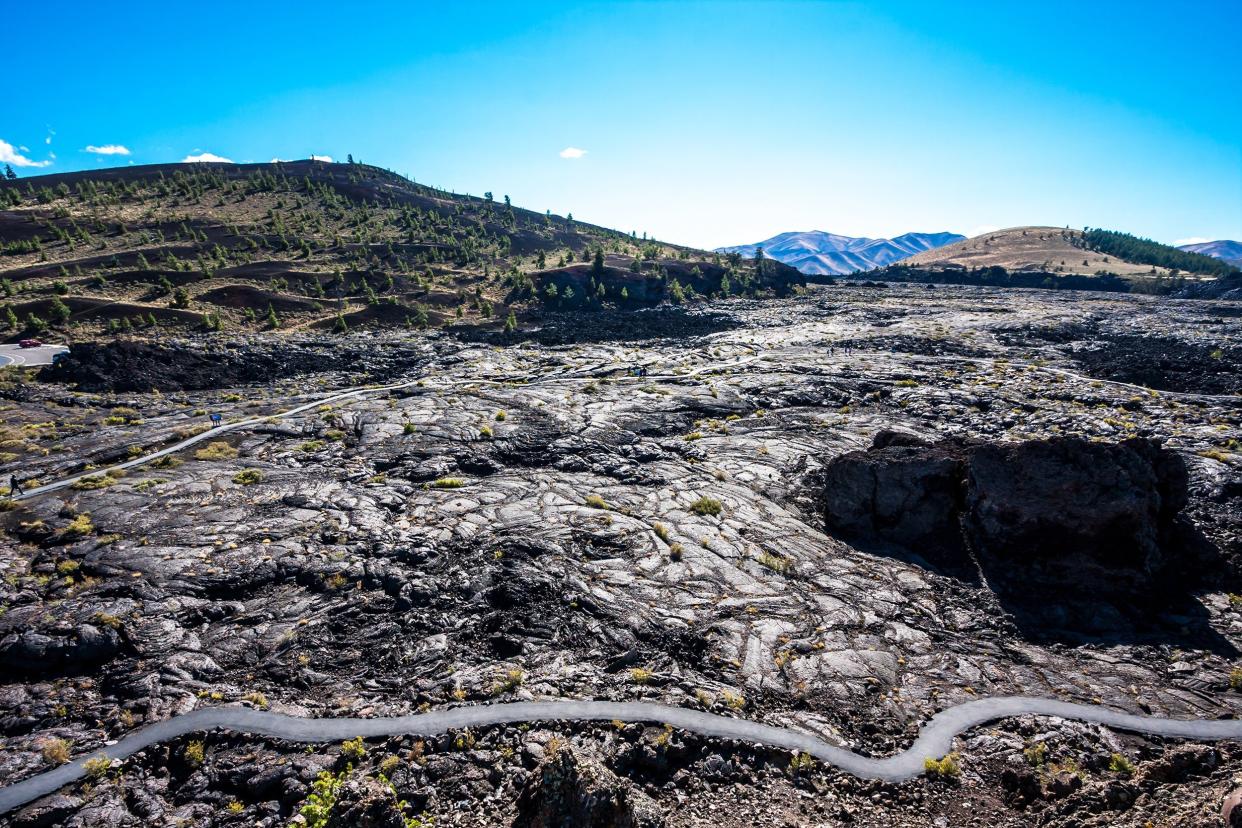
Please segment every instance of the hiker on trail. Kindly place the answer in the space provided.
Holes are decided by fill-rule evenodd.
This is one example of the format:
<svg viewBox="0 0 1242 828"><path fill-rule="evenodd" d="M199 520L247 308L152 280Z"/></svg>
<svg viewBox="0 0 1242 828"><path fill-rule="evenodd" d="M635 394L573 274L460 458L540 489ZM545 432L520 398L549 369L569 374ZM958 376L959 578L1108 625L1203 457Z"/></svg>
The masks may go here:
<svg viewBox="0 0 1242 828"><path fill-rule="evenodd" d="M221 424L222 420L222 415L218 413L212 413L210 416L210 420L213 428L217 427Z"/></svg>
<svg viewBox="0 0 1242 828"><path fill-rule="evenodd" d="M10 495L25 494L25 490L21 485L23 481L18 478L16 474L10 475Z"/></svg>

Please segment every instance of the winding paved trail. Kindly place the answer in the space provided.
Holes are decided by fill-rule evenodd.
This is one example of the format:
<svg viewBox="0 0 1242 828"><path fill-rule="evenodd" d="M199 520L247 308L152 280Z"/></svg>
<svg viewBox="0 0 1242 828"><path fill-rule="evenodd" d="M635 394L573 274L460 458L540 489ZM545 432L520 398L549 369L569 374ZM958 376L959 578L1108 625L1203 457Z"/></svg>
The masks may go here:
<svg viewBox="0 0 1242 828"><path fill-rule="evenodd" d="M931 717L909 749L887 758L865 757L828 743L808 732L650 702L560 701L498 703L449 709L393 718L306 718L240 707L205 707L142 727L117 742L48 771L0 789L0 814L15 809L85 776L84 762L101 757L121 759L156 744L189 734L218 728L299 742L323 742L404 734L431 735L454 729L512 723L566 720L664 723L708 737L739 740L810 754L824 763L860 777L903 783L921 774L926 757L940 757L950 751L954 737L974 727L1003 718L1030 714L1074 719L1152 735L1203 740L1242 739L1242 720L1185 720L1133 715L1103 707L1032 697L1010 696L977 700L950 707Z"/></svg>

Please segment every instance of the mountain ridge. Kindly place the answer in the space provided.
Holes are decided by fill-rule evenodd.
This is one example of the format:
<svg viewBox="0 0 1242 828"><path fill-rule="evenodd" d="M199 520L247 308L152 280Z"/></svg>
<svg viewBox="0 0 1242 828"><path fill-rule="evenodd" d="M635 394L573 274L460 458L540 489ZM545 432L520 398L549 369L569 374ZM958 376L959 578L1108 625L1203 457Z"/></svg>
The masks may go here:
<svg viewBox="0 0 1242 828"><path fill-rule="evenodd" d="M1177 249L1187 252L1196 253L1223 260L1242 269L1242 242L1222 239L1218 240L1180 245Z"/></svg>
<svg viewBox="0 0 1242 828"><path fill-rule="evenodd" d="M891 238L852 237L817 230L784 232L758 243L717 248L714 252L737 253L753 259L757 249L762 247L766 256L791 266L808 275L840 275L869 270L899 261L922 252L963 240L965 236L949 232L924 233L910 232Z"/></svg>

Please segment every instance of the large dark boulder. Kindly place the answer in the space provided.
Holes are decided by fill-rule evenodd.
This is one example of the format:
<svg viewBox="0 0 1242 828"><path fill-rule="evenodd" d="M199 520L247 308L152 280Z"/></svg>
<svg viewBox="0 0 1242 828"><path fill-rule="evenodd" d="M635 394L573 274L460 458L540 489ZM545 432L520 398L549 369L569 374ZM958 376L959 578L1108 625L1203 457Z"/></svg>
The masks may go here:
<svg viewBox="0 0 1242 828"><path fill-rule="evenodd" d="M646 795L618 777L595 759L579 755L568 747L550 753L519 796L513 828L660 828L665 822L654 802Z"/></svg>
<svg viewBox="0 0 1242 828"><path fill-rule="evenodd" d="M1122 619L1183 591L1207 571L1208 561L1183 542L1187 535L1180 513L1187 502L1188 475L1181 457L1152 440L1135 439L1109 445L1075 438L988 444L952 441L930 444L883 432L871 449L835 457L819 475L823 487L819 502L828 531L853 542L901 551L949 574L981 577L1005 605L1056 627L1100 631L1126 622Z"/></svg>
<svg viewBox="0 0 1242 828"><path fill-rule="evenodd" d="M1162 580L1179 569L1174 539L1175 520L1186 503L1187 471L1180 457L1149 440L1129 440L1116 444L1094 443L1075 437L1010 444L991 444L972 447L966 466L966 495L963 513L964 533L982 571L994 589L1004 592L1022 591L1033 583L1054 586L1083 598L1103 595L1145 600L1168 585Z"/></svg>
<svg viewBox="0 0 1242 828"><path fill-rule="evenodd" d="M959 517L963 495L963 445L955 443L931 445L891 432L880 432L869 451L854 451L834 460L823 470L820 506L829 529L853 541L885 543L908 549L943 569L958 569L965 562Z"/></svg>

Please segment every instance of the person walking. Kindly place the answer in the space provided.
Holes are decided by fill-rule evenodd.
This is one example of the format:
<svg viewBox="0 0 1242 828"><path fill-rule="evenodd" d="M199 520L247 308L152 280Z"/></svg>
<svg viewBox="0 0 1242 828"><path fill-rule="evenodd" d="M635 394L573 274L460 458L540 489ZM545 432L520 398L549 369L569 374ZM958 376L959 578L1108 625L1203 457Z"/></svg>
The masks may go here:
<svg viewBox="0 0 1242 828"><path fill-rule="evenodd" d="M22 486L22 480L18 478L16 474L12 474L10 477L10 496L18 494L25 494L25 490Z"/></svg>

